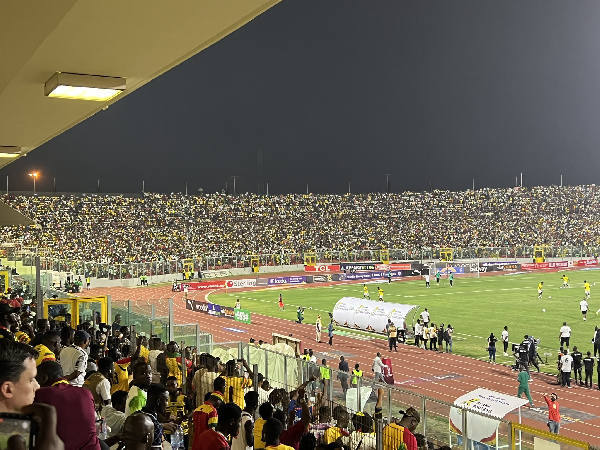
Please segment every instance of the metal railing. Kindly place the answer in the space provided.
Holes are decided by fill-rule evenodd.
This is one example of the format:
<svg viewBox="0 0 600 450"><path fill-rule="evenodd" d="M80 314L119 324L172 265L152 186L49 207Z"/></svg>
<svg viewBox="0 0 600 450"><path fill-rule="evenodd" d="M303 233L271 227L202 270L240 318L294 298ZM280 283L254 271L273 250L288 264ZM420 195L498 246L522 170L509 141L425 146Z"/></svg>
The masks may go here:
<svg viewBox="0 0 600 450"><path fill-rule="evenodd" d="M323 393L324 404L329 405L331 411L335 405L343 406L351 416L358 412L367 413L374 417L381 415L376 411L377 391L382 390L381 412L382 422L375 427L375 432L378 450L384 448L383 442L390 437L385 435L387 425L391 423L394 417L401 418L399 411L413 407L419 412L421 419L415 433L424 436L425 440L437 446L448 445L453 448L459 446L464 449L503 448L533 448L533 436L548 440L552 438L568 446L560 448L587 448L587 444L582 441L550 435L547 431L525 426L510 420L487 415L440 400L395 386L365 378L359 378L353 383L352 374L328 367L331 376L328 382L321 382L320 366L306 361L293 355L279 353L270 346L259 346L238 341L213 343L198 347L198 353L208 353L218 358L223 362L233 359L245 359L249 366L254 368L254 388L258 388L256 384L259 372L275 388L282 388L289 392L310 379L310 375L317 375L317 380L309 383L306 389L315 401L315 393ZM471 435L472 420L468 418L470 414L497 421L496 440L492 443L482 444L462 437ZM451 412L457 423L450 422ZM350 421L349 431L353 431Z"/></svg>

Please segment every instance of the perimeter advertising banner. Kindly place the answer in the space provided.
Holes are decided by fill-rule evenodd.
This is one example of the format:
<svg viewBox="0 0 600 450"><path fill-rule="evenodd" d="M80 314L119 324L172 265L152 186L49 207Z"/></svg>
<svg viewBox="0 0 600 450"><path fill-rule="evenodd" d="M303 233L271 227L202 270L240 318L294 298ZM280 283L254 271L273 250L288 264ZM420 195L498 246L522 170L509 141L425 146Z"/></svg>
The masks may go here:
<svg viewBox="0 0 600 450"><path fill-rule="evenodd" d="M527 270L547 269L560 268L569 268L569 261L561 261L559 262L555 262L533 263L525 263L521 264L521 268Z"/></svg>
<svg viewBox="0 0 600 450"><path fill-rule="evenodd" d="M196 312L234 320L241 322L250 324L251 316L250 311L239 309L205 302L188 299L186 302L186 309Z"/></svg>
<svg viewBox="0 0 600 450"><path fill-rule="evenodd" d="M226 287L229 288L239 288L256 287L257 285L257 281L254 277L253 279L243 279L227 280L226 283Z"/></svg>
<svg viewBox="0 0 600 450"><path fill-rule="evenodd" d="M306 276L288 276L290 277L285 277L269 278L267 282L269 286L283 285L288 284L299 284L306 283Z"/></svg>
<svg viewBox="0 0 600 450"><path fill-rule="evenodd" d="M211 289L221 289L225 287L225 281L221 280L217 280L213 281L201 282L197 282L179 283L183 290L183 285L188 285L188 291L193 291Z"/></svg>
<svg viewBox="0 0 600 450"><path fill-rule="evenodd" d="M305 266L305 272L336 272L340 271L340 265L338 264L323 264L319 263L314 266Z"/></svg>

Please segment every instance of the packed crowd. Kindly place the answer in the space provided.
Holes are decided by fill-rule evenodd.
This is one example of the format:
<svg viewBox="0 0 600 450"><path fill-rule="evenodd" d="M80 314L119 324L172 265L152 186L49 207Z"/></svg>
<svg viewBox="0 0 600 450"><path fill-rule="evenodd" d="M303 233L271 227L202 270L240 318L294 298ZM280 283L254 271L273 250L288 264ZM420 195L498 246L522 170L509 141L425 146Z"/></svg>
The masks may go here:
<svg viewBox="0 0 600 450"><path fill-rule="evenodd" d="M299 253L319 248L344 251L384 248L415 250L426 247L463 247L533 246L542 243L558 246L595 246L600 244L600 231L595 225L600 218L600 192L595 186L553 187L487 189L457 192L441 191L393 194L337 195L291 195L271 196L214 194L197 196L154 194L147 193L138 197L99 195L65 196L2 196L2 200L36 221L41 228L5 228L1 231L3 240L23 240L24 245L48 248L52 257L112 263L147 262L182 258L191 255L233 255Z"/></svg>
<svg viewBox="0 0 600 450"><path fill-rule="evenodd" d="M19 297L12 302L0 302L0 411L5 419L17 420L12 414L28 414L19 420L31 420L32 427L9 426L15 422L4 420L0 436L10 436L6 445L9 450L26 448L50 450L96 450L114 448L130 450L165 449L220 450L276 449L281 450L349 449L356 450L375 450L375 422L382 412L382 389L374 391L375 415L347 410L343 404L335 404L328 394L331 372L325 360L318 364L312 351L299 356L305 360L311 375L307 381L291 391L272 387L262 374L254 373L244 360L222 361L206 353L198 354L194 348L180 349L176 342L163 343L159 337L140 336L121 324L120 315L116 315L112 324L87 322L73 330L64 319L35 319ZM384 450L396 450L400 447L410 450L429 448L423 437L414 433L420 421L420 414L413 407L399 413L382 431ZM339 367L347 374L345 386L356 386L362 374L357 364L351 374L342 356Z"/></svg>

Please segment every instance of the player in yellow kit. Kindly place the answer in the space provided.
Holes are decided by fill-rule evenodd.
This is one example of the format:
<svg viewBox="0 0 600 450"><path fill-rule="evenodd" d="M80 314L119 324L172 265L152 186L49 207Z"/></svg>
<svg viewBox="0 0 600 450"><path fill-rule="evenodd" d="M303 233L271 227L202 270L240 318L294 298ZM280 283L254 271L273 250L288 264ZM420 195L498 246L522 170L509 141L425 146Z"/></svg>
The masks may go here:
<svg viewBox="0 0 600 450"><path fill-rule="evenodd" d="M540 282L538 285L538 299L540 299L542 298L543 290L543 282Z"/></svg>
<svg viewBox="0 0 600 450"><path fill-rule="evenodd" d="M569 277L565 274L562 275L563 283L563 288L568 288L571 286L567 283L569 283Z"/></svg>
<svg viewBox="0 0 600 450"><path fill-rule="evenodd" d="M383 296L384 292L382 288L380 287L378 287L378 295L379 301L383 301Z"/></svg>
<svg viewBox="0 0 600 450"><path fill-rule="evenodd" d="M584 290L585 296L588 300L590 297L590 283L588 283L585 279L584 281Z"/></svg>
<svg viewBox="0 0 600 450"><path fill-rule="evenodd" d="M363 298L366 298L370 300L370 295L368 289L368 288L365 283L363 286Z"/></svg>

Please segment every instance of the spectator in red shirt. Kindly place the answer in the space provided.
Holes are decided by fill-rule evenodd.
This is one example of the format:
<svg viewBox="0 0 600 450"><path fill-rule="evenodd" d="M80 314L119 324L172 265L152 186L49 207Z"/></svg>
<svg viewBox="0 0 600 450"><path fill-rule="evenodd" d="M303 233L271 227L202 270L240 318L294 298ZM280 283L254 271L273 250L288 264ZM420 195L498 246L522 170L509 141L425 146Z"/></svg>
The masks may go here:
<svg viewBox="0 0 600 450"><path fill-rule="evenodd" d="M226 403L221 406L218 411L218 423L216 429L209 429L203 432L200 437L200 441L199 450L230 450L230 446L227 440L226 436L236 437L239 431L241 420L241 409L234 403Z"/></svg>
<svg viewBox="0 0 600 450"><path fill-rule="evenodd" d="M48 361L39 365L36 378L42 387L36 392L35 401L51 405L56 408L58 420L57 427L57 433L65 445L65 450L101 450L100 442L96 434L95 424L96 418L93 396L89 390L70 385L63 376L62 368L56 361Z"/></svg>
<svg viewBox="0 0 600 450"><path fill-rule="evenodd" d="M548 421L547 425L551 433L555 434L559 434L560 422L560 413L559 402L557 401L558 397L556 393L551 393L549 398L547 393L543 393L543 397L547 404L549 409Z"/></svg>
<svg viewBox="0 0 600 450"><path fill-rule="evenodd" d="M218 413L217 411L224 402L223 393L216 391L211 393L209 399L206 401L193 412L194 436L192 449L196 450L200 448L200 435L205 431L209 429L214 429L218 423Z"/></svg>

